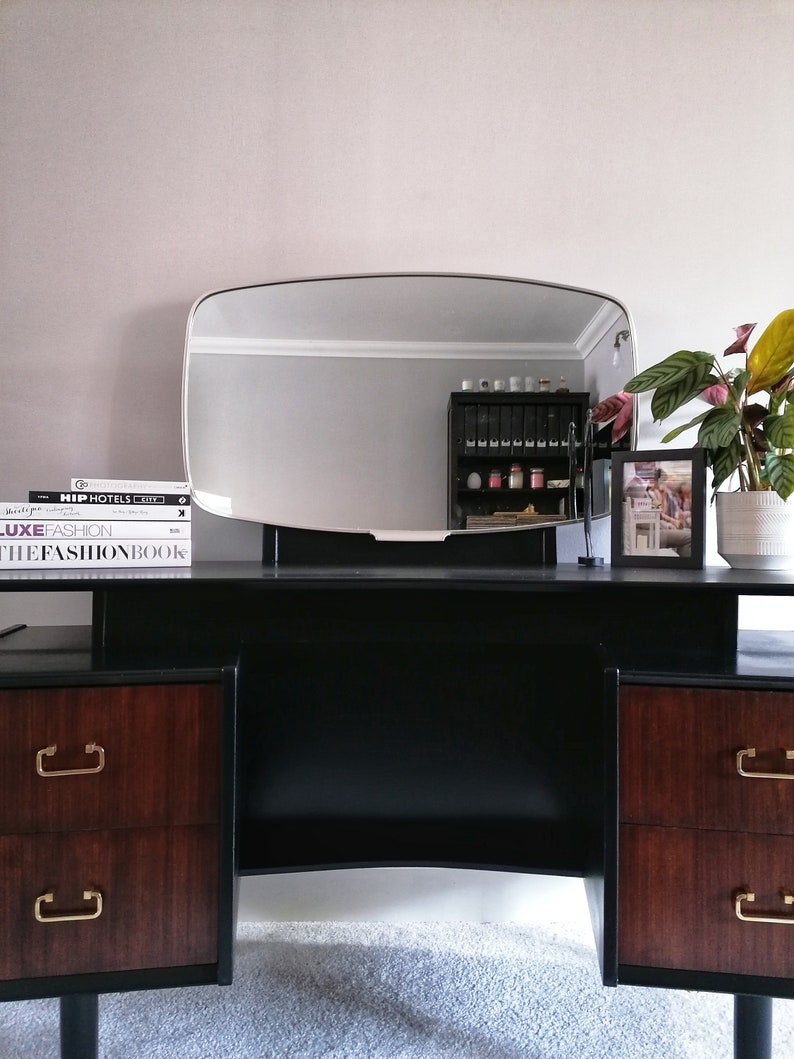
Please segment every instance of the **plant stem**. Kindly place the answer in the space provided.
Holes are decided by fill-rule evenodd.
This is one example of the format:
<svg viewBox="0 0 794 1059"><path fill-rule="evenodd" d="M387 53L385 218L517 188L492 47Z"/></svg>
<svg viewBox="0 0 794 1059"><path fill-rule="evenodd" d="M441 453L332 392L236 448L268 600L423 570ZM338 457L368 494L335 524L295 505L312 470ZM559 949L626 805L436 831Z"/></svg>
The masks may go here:
<svg viewBox="0 0 794 1059"><path fill-rule="evenodd" d="M715 357L712 363L733 399L736 411L740 413L741 419L741 443L744 450L745 458L744 462L740 459L737 467L740 491L761 491L760 463L759 456L754 443L752 429L745 423L743 401L746 396L744 388L739 393L726 375L721 365Z"/></svg>
<svg viewBox="0 0 794 1059"><path fill-rule="evenodd" d="M748 482L745 488L742 473L743 469L740 463L740 486L743 491L760 491L761 487L759 456L754 447L751 431L743 423L742 428L742 440L745 453L747 477Z"/></svg>

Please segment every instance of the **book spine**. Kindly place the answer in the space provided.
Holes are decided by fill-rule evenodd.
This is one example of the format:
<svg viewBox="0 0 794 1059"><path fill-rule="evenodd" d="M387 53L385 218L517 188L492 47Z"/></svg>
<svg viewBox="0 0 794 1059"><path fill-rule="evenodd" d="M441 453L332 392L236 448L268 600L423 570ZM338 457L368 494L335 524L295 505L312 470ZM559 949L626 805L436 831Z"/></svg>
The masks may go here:
<svg viewBox="0 0 794 1059"><path fill-rule="evenodd" d="M0 542L0 569L22 569L144 567L189 566L191 562L191 540L167 541L133 539L92 542L60 542L14 543Z"/></svg>
<svg viewBox="0 0 794 1059"><path fill-rule="evenodd" d="M87 478L71 478L71 491L108 492L189 493L190 489L189 483L184 481L180 482L135 480L126 480Z"/></svg>
<svg viewBox="0 0 794 1059"><path fill-rule="evenodd" d="M174 520L166 521L84 519L78 520L55 519L49 520L38 519L24 520L0 519L0 542L40 540L45 539L144 539L156 538L189 539L191 535L191 522L183 522Z"/></svg>
<svg viewBox="0 0 794 1059"><path fill-rule="evenodd" d="M44 503L100 505L163 505L190 506L190 495L186 493L158 493L67 491L43 491L31 490L27 496L30 503Z"/></svg>
<svg viewBox="0 0 794 1059"><path fill-rule="evenodd" d="M191 521L191 507L187 505L183 507L159 505L108 505L97 508L89 505L28 503L30 502L0 502L0 517L25 520L36 519L93 520L136 520Z"/></svg>

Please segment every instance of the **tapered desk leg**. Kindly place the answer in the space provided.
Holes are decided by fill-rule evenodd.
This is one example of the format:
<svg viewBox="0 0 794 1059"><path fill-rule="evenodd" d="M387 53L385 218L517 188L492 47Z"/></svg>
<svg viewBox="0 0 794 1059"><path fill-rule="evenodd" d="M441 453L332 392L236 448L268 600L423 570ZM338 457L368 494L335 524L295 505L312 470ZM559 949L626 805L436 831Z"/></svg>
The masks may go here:
<svg viewBox="0 0 794 1059"><path fill-rule="evenodd" d="M80 994L60 997L60 1031L61 1059L98 1059L98 996L94 994Z"/></svg>
<svg viewBox="0 0 794 1059"><path fill-rule="evenodd" d="M771 1059L772 1043L772 998L737 994L734 998L734 1059Z"/></svg>

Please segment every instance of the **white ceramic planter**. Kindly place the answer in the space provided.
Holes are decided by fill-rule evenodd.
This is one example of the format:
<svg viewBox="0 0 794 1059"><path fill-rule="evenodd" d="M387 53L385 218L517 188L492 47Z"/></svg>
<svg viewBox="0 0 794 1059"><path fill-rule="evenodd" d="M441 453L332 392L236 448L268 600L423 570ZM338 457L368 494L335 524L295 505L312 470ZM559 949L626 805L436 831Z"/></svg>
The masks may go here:
<svg viewBox="0 0 794 1059"><path fill-rule="evenodd" d="M784 502L776 493L770 491L746 492L718 492L716 497L717 537L718 552L732 567L741 569L794 570L794 495Z"/></svg>

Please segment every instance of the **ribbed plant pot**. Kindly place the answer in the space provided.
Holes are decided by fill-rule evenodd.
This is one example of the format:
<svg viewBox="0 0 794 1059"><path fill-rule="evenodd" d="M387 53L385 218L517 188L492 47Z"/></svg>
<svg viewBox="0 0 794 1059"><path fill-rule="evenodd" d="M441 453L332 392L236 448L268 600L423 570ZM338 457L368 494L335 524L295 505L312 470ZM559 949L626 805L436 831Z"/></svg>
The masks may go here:
<svg viewBox="0 0 794 1059"><path fill-rule="evenodd" d="M716 497L717 537L718 553L735 569L794 570L794 495L783 501L777 493L770 491L750 491L746 492L718 492Z"/></svg>

